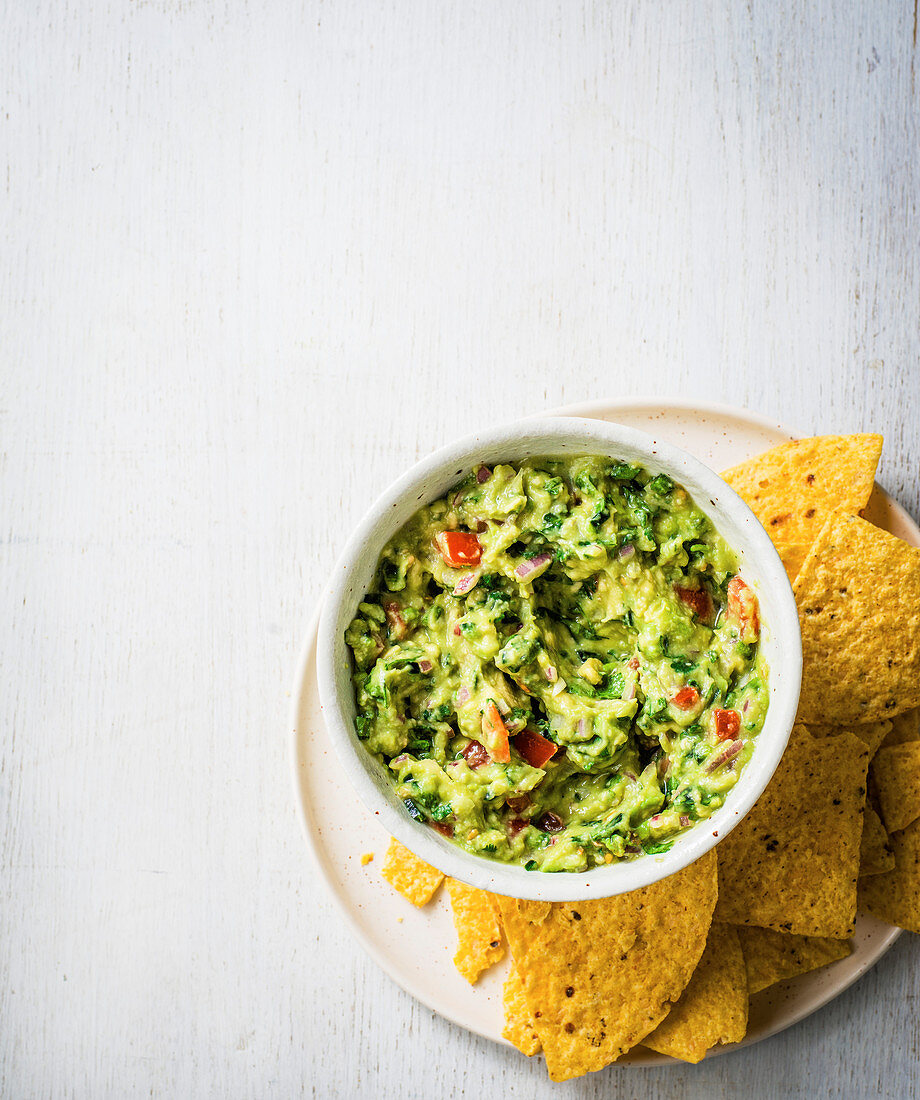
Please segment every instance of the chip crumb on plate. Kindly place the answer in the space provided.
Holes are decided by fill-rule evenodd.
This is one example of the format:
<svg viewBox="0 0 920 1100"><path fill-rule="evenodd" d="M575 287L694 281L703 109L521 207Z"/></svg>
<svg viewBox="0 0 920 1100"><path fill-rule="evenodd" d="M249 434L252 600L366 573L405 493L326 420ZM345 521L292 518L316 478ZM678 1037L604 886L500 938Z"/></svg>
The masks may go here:
<svg viewBox="0 0 920 1100"><path fill-rule="evenodd" d="M416 906L422 906L431 900L444 878L442 873L420 859L392 837L380 873L395 889Z"/></svg>

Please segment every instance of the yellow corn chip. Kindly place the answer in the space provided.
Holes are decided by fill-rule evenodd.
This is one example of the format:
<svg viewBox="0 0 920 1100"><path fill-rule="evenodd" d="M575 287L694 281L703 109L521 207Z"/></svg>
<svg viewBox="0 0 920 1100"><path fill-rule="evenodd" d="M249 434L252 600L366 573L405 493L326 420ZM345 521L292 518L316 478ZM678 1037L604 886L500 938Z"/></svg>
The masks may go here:
<svg viewBox="0 0 920 1100"><path fill-rule="evenodd" d="M716 862L711 852L685 870L642 889L605 899L556 904L538 925L530 922L531 911L543 917L544 907L537 903L500 898L504 927L524 988L527 1004L544 1051L550 1077L557 1082L603 1068L639 1042L658 1025L682 993L704 949L716 896Z"/></svg>
<svg viewBox="0 0 920 1100"><path fill-rule="evenodd" d="M660 1025L643 1040L643 1045L657 1052L692 1063L701 1061L709 1049L717 1044L739 1042L746 1035L748 1012L748 992L745 965L737 932L731 925L714 923L711 927L705 950L683 993Z"/></svg>
<svg viewBox="0 0 920 1100"><path fill-rule="evenodd" d="M459 973L473 985L481 973L504 956L500 921L488 893L447 877L446 884L452 908L454 922L458 937L458 948L454 958L454 964Z"/></svg>
<svg viewBox="0 0 920 1100"><path fill-rule="evenodd" d="M864 820L860 851L859 877L882 873L893 869L895 865L894 855L889 843L887 833L878 814L872 806L867 804L864 810Z"/></svg>
<svg viewBox="0 0 920 1100"><path fill-rule="evenodd" d="M531 1056L540 1051L541 1045L534 1026L534 1022L527 1005L523 982L513 962L503 987L503 1002L505 1018L502 1036L507 1039L525 1055Z"/></svg>
<svg viewBox="0 0 920 1100"><path fill-rule="evenodd" d="M714 919L731 923L766 927L789 933L844 938L852 934L856 907L856 884L865 797L868 754L865 744L849 733L815 740L803 726L796 726L773 780L747 816L718 846L720 894Z"/></svg>
<svg viewBox="0 0 920 1100"><path fill-rule="evenodd" d="M873 762L872 771L880 804L881 814L885 827L889 833L903 830L920 816L920 742L907 742L896 746L880 749Z"/></svg>
<svg viewBox="0 0 920 1100"><path fill-rule="evenodd" d="M892 722L885 720L862 724L852 724L844 726L808 723L808 729L812 736L820 738L838 735L845 732L853 734L868 746L870 761L874 756L892 728Z"/></svg>
<svg viewBox="0 0 920 1100"><path fill-rule="evenodd" d="M819 968L850 955L853 949L849 941L831 938L802 936L777 932L770 929L738 927L738 931L746 969L748 990L751 996L776 983Z"/></svg>
<svg viewBox="0 0 920 1100"><path fill-rule="evenodd" d="M887 873L874 875L861 879L859 886L859 907L882 920L913 932L920 933L920 819L901 832L893 834L889 839L894 852L896 864L895 869Z"/></svg>
<svg viewBox="0 0 920 1100"><path fill-rule="evenodd" d="M843 436L822 436L797 440L777 447L723 473L723 478L751 507L777 547L791 580L796 575L809 549L832 509L858 513L868 503L882 446L882 437L873 433Z"/></svg>
<svg viewBox="0 0 920 1100"><path fill-rule="evenodd" d="M785 568L789 581L793 583L805 560L811 547L811 543L785 542L775 542L776 549Z"/></svg>
<svg viewBox="0 0 920 1100"><path fill-rule="evenodd" d="M799 712L802 721L833 724L864 723L890 717L920 703L920 550L856 517L835 512L821 532L793 586L799 611L803 649L803 678Z"/></svg>
<svg viewBox="0 0 920 1100"><path fill-rule="evenodd" d="M887 747L908 742L920 741L920 708L915 708L892 717L892 728L882 744Z"/></svg>
<svg viewBox="0 0 920 1100"><path fill-rule="evenodd" d="M380 874L400 893L416 906L422 906L429 902L445 877L441 872L421 860L394 838L392 837Z"/></svg>

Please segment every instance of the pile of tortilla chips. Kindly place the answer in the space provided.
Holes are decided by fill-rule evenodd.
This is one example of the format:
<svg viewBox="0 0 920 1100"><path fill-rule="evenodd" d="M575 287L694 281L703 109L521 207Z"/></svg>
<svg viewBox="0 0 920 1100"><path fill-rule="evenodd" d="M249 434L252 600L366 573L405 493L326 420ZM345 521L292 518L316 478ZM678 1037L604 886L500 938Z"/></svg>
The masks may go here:
<svg viewBox="0 0 920 1100"><path fill-rule="evenodd" d="M727 472L724 479L747 501L772 537L789 574L799 611L803 645L803 684L796 726L775 776L746 818L714 850L683 871L643 889L602 900L554 904L498 897L447 879L458 939L455 966L470 983L504 956L506 941L512 957L504 989L505 1037L528 1056L543 1051L551 1079L560 1081L601 1069L638 1045L690 1063L699 1062L713 1046L741 1041L747 1030L749 998L776 984L847 957L858 910L920 933L920 551L858 517L869 501L882 442L880 435L856 435L800 440L777 448ZM382 873L395 888L416 905L428 903L445 877L393 840Z"/></svg>

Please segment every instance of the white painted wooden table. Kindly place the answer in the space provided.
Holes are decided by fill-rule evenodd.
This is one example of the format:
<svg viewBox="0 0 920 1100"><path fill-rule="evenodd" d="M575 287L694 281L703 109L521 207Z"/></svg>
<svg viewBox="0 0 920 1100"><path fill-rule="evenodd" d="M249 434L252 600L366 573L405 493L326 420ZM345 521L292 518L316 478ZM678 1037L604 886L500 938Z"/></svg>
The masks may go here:
<svg viewBox="0 0 920 1100"><path fill-rule="evenodd" d="M460 1031L404 996L351 942L308 867L292 804L287 759L287 694L302 633L340 543L371 497L421 454L474 427L591 396L653 393L734 402L810 431L872 429L886 434L880 482L920 515L920 139L916 5L903 2L494 2L144 2L39 0L5 5L2 42L3 255L0 289L3 570L0 969L0 1092L9 1097L446 1097L903 1097L920 1092L919 940L905 935L876 970L820 1014L765 1045L694 1068L618 1070L552 1089L540 1064Z"/></svg>

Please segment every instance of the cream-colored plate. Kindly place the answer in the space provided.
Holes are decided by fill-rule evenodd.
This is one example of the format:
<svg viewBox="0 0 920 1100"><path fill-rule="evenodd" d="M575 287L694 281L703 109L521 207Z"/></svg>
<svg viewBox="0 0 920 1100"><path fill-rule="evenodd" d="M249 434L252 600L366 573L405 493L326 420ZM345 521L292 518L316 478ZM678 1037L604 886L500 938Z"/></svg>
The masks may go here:
<svg viewBox="0 0 920 1100"><path fill-rule="evenodd" d="M294 686L292 716L295 795L307 843L318 872L341 910L342 918L368 953L402 988L435 1011L459 1025L501 1043L501 993L508 962L492 967L473 988L454 970L455 933L445 892L420 911L390 889L378 872L390 838L353 793L326 736L315 676L316 616L307 633ZM551 415L574 415L615 421L645 431L686 449L719 471L792 437L782 426L731 407L645 401L595 402L553 410ZM857 922L853 955L830 966L767 989L753 1000L748 1035L741 1046L765 1039L811 1014L845 989L878 960L900 934L898 930L866 916ZM920 530L903 509L877 488L867 514L872 521L915 545L920 545ZM671 1060L639 1048L620 1061L637 1065L661 1064ZM360 856L373 851L375 860L363 867Z"/></svg>

